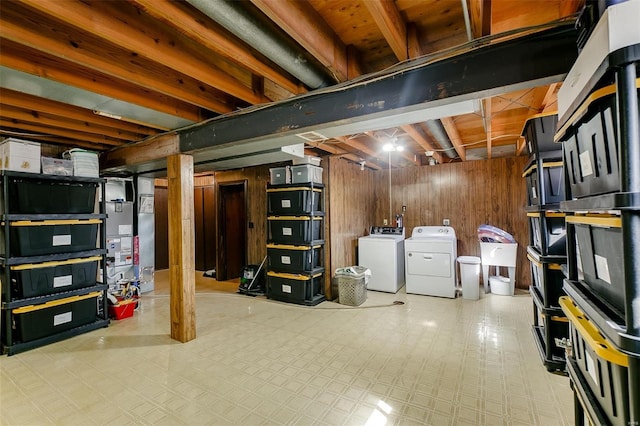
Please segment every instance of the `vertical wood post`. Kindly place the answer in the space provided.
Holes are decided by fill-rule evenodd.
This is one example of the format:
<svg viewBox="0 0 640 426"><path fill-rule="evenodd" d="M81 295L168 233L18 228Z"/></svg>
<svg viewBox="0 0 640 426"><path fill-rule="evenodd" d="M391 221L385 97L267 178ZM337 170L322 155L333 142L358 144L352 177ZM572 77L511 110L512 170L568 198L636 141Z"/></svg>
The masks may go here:
<svg viewBox="0 0 640 426"><path fill-rule="evenodd" d="M196 338L195 305L194 215L193 209L194 197L193 172L193 159L190 155L177 154L167 157L168 187L168 217L170 296L171 338L184 343Z"/></svg>

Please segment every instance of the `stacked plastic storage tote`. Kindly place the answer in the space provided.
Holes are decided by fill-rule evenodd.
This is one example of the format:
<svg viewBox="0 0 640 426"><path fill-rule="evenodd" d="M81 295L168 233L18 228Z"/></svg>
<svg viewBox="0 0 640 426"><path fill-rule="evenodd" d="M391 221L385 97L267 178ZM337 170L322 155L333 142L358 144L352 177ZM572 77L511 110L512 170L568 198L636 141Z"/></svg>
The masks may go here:
<svg viewBox="0 0 640 426"><path fill-rule="evenodd" d="M557 111L535 115L526 122L522 133L528 148L530 160L523 174L527 184L528 203L527 212L529 226L530 244L527 248L527 256L530 262L532 281L530 291L533 301L533 321L532 332L543 363L549 371L565 371L565 343L568 337L568 321L559 305L559 297L564 295L562 288L564 276L562 265L566 264L566 241L565 214L559 211L560 202L565 200L564 170L562 160L562 145L553 142L557 126Z"/></svg>
<svg viewBox="0 0 640 426"><path fill-rule="evenodd" d="M323 232L324 224L324 188L322 184L322 168L312 164L299 164L297 165L270 169L271 181L267 188L268 202L267 285L267 297L274 300L310 306L315 305L325 300L324 291L324 264L323 260L324 248Z"/></svg>
<svg viewBox="0 0 640 426"><path fill-rule="evenodd" d="M2 351L11 355L108 325L109 321L106 312L106 285L98 281L98 267L104 267L104 218L103 203L97 204L97 191L103 188L104 180L99 178L49 175L8 171L1 171L0 214L3 220L0 229L0 270L2 286Z"/></svg>
<svg viewBox="0 0 640 426"><path fill-rule="evenodd" d="M558 98L559 116L558 130L555 139L562 143L568 183L573 198L561 203L562 209L567 212L566 223L568 278L564 280L565 296L561 297L560 304L570 322L570 345L568 349L567 368L574 393L577 424L587 421L593 424L627 425L640 423L640 183L640 126L639 97L640 29L636 23L640 12L640 0L632 0L611 6L604 10L566 79L573 84L561 87Z"/></svg>

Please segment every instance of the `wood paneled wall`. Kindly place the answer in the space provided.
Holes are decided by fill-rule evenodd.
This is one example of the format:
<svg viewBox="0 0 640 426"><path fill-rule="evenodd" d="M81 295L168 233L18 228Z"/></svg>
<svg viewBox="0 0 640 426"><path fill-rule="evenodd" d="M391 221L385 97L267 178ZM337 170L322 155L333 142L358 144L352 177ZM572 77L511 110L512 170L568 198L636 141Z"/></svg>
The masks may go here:
<svg viewBox="0 0 640 426"><path fill-rule="evenodd" d="M516 157L481 161L471 161L433 166L411 167L391 170L391 212L389 205L389 171L362 171L355 165L332 158L329 164L329 187L330 201L329 222L331 241L330 271L343 266L357 264L356 248L357 238L366 234L370 225L383 225L385 218L390 221L406 207L404 222L408 238L416 225L441 225L444 219L449 219L458 239L458 255L480 256L480 248L477 236L478 225L485 224L496 226L514 235L519 245L516 284L518 288L526 289L531 283L529 264L526 258L526 248L529 243L528 221L526 215L526 188L522 173L528 157Z"/></svg>
<svg viewBox="0 0 640 426"><path fill-rule="evenodd" d="M325 226L325 266L327 273L326 289L330 290L330 278L336 268L357 264L357 241L360 236L367 235L370 226L383 224L385 219L391 220L406 206L404 222L408 238L414 226L442 224L443 219L449 219L456 232L458 240L458 255L479 256L479 244L477 238L477 226L487 223L513 234L519 244L516 286L525 290L531 283L529 264L526 258L526 248L529 244L528 222L526 215L526 187L522 172L529 158L523 157L471 161L433 166L411 167L391 170L391 212L389 208L389 171L360 170L359 166L337 157L325 157L322 162L326 187L325 204L326 215ZM211 185L215 182L227 182L247 180L248 220L254 227L248 230L248 263L259 264L266 254L266 190L270 165L215 173L214 177L195 178L195 186Z"/></svg>
<svg viewBox="0 0 640 426"><path fill-rule="evenodd" d="M329 280L336 268L357 265L357 243L360 236L367 235L369 227L375 223L374 211L373 207L375 202L375 172L368 170L360 170L359 166L337 157L326 157L322 163L325 175L324 180L327 188L325 197L326 203L326 222L325 226L326 244L329 250L325 258L325 265L327 280L325 293L330 299L338 295L330 295Z"/></svg>

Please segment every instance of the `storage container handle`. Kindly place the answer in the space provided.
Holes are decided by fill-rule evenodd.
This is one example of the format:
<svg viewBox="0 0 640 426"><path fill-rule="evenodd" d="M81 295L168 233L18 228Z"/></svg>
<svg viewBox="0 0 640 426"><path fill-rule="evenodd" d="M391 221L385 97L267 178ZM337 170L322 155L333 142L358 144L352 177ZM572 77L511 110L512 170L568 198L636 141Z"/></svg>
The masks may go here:
<svg viewBox="0 0 640 426"><path fill-rule="evenodd" d="M606 341L595 326L584 316L584 314L568 296L560 296L559 303L563 311L571 323L577 330L591 349L601 358L617 365L628 367L628 356L618 350Z"/></svg>

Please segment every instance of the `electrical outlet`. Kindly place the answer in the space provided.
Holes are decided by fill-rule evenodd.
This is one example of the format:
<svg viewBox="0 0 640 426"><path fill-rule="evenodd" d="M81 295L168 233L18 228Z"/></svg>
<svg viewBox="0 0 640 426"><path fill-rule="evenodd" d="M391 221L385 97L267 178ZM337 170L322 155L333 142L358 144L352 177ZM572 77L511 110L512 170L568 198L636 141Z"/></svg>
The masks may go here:
<svg viewBox="0 0 640 426"><path fill-rule="evenodd" d="M443 219L443 225L445 226L449 226L450 224L450 220L448 219Z"/></svg>
<svg viewBox="0 0 640 426"><path fill-rule="evenodd" d="M406 205L403 205L402 208L402 212L405 213L406 213Z"/></svg>
<svg viewBox="0 0 640 426"><path fill-rule="evenodd" d="M389 225L388 224L388 219L384 219L383 224L385 226Z"/></svg>

